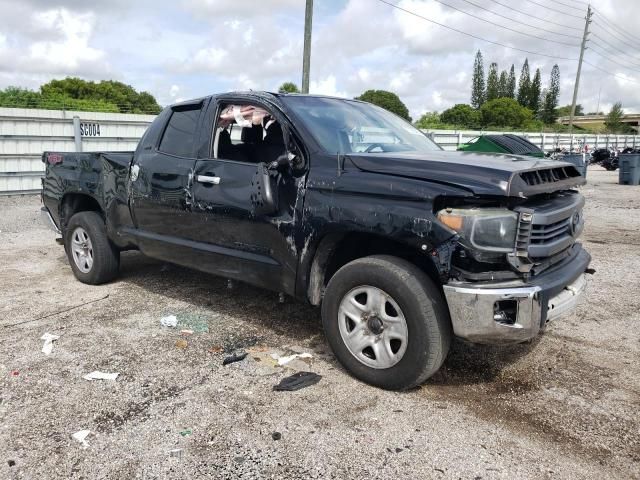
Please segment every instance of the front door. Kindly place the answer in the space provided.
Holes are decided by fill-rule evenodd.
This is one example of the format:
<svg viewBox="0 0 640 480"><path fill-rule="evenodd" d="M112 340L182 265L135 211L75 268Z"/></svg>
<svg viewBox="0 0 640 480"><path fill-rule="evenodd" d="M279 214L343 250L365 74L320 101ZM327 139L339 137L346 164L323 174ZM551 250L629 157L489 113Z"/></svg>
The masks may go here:
<svg viewBox="0 0 640 480"><path fill-rule="evenodd" d="M297 259L302 245L297 245L295 236L297 220L299 221L303 197L296 194L306 178L302 173L273 173L274 194L278 196L278 206L274 211L263 212L257 204L256 195L261 187L257 173L263 165L286 153L282 127L276 118L262 105L221 101L216 109L211 107L211 115L216 115L213 125L212 144L208 157L196 161L193 188L193 214L199 216L199 228L195 230L193 239L206 245L206 249L217 256L213 267L215 273L288 294L294 294Z"/></svg>

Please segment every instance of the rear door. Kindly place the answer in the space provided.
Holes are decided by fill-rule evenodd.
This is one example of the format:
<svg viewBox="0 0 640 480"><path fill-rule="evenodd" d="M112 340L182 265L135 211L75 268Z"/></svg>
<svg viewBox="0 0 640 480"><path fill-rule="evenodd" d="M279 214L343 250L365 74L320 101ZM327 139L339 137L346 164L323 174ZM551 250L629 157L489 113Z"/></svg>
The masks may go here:
<svg viewBox="0 0 640 480"><path fill-rule="evenodd" d="M136 227L135 231L129 232L137 237L141 250L151 256L168 259L183 264L189 264L181 259L189 249L184 240L193 226L191 207L190 188L193 171L195 165L199 122L204 102L196 102L173 107L163 132L156 146L138 152L131 169L131 209Z"/></svg>

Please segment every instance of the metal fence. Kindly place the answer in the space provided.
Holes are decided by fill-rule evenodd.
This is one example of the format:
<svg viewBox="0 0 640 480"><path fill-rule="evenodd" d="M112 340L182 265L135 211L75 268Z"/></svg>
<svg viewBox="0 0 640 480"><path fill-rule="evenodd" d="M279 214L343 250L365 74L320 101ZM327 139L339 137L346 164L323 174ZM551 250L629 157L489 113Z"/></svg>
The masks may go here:
<svg viewBox="0 0 640 480"><path fill-rule="evenodd" d="M590 152L595 148L620 148L640 146L640 136L634 135L594 134L563 134L532 132L473 131L465 130L455 131L449 130L422 130L445 150L455 150L460 146L483 134L514 134L522 136L545 151L549 151L558 148L566 148L572 151L588 146Z"/></svg>
<svg viewBox="0 0 640 480"><path fill-rule="evenodd" d="M134 150L140 137L156 116L145 115L93 112L8 108L0 108L0 195L37 192L40 188L40 179L44 172L44 165L41 161L42 151L53 150L66 152L99 150L120 151Z"/></svg>
<svg viewBox="0 0 640 480"><path fill-rule="evenodd" d="M138 141L155 116L149 115L10 108L0 108L0 195L37 192L40 187L40 179L44 172L44 165L41 161L41 153L46 150L67 151L130 151L135 149ZM526 132L507 132L520 134L545 150L563 147L573 150L588 144L590 149L611 146L619 148L640 146L640 136L622 135L578 135ZM455 150L461 145L482 134L499 133L505 132L474 131L424 130L427 134L446 150Z"/></svg>

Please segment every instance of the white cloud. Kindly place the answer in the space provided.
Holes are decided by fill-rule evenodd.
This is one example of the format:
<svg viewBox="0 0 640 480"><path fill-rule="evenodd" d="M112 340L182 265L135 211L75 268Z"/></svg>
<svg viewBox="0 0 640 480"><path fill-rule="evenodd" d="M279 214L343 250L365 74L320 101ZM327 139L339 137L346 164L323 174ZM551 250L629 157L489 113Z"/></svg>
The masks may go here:
<svg viewBox="0 0 640 480"><path fill-rule="evenodd" d="M389 88L399 94L407 93L407 89L413 88L413 75L410 71L401 71L392 73L390 82L389 83Z"/></svg>
<svg viewBox="0 0 640 480"><path fill-rule="evenodd" d="M91 2L84 0L0 0L0 88L16 85L34 88L56 76L75 75L91 79L113 78L152 92L162 104L232 89L254 89L275 90L284 80L300 84L304 9L303 0L184 0L177 2L158 0ZM469 103L473 57L479 47L485 56L485 69L493 60L504 70L515 64L517 76L526 55L533 69L540 67L545 87L555 59L524 53L478 41L373 0L326 0L315 2L311 73L311 91L353 98L368 89L391 89L398 93L415 119L426 110L441 110L457 103ZM597 109L599 91L601 111L620 100L627 111L640 111L640 77L635 71L610 63L594 54L600 39L592 37L593 49L587 50L586 60L619 77L615 77L584 64L579 99L587 112ZM532 51L575 58L579 48L567 47L517 34L472 18L431 0L395 0L402 7L468 33ZM484 10L453 0L449 3L461 9L521 31L542 35L539 27L581 36L582 20L551 13L524 0L509 0L510 9L482 2ZM627 54L616 59L626 65L640 62L640 54L616 40L599 15L605 14L617 27L636 35L637 0L598 0L591 30ZM575 77L576 61L558 61L561 72L561 104L570 103ZM561 28L513 10L521 10L574 28ZM510 22L491 15L486 9L501 13L524 23ZM567 37L556 36L558 40L573 41Z"/></svg>
<svg viewBox="0 0 640 480"><path fill-rule="evenodd" d="M204 48L197 51L191 61L184 63L184 67L192 71L215 71L221 68L225 59L229 53L225 50L220 48L210 47L212 48Z"/></svg>
<svg viewBox="0 0 640 480"><path fill-rule="evenodd" d="M74 14L64 9L56 9L35 14L33 18L34 23L44 28L49 27L65 33L61 41L37 41L30 45L28 59L34 63L38 63L41 68L50 68L54 65L64 71L72 71L76 69L83 63L92 63L102 61L105 56L104 52L89 45L89 41L95 22L95 16L91 14Z"/></svg>
<svg viewBox="0 0 640 480"><path fill-rule="evenodd" d="M187 0L184 3L189 11L199 18L206 17L206 18L217 19L221 17L243 18L267 16L282 11L288 11L292 9L296 9L304 11L304 2L297 0L237 0L233 1L223 0Z"/></svg>
<svg viewBox="0 0 640 480"><path fill-rule="evenodd" d="M337 85L336 76L330 75L323 79L318 80L310 82L309 89L310 93L340 97L348 97L348 94L346 92L338 90Z"/></svg>
<svg viewBox="0 0 640 480"><path fill-rule="evenodd" d="M23 45L18 34L13 40L11 49L8 48L8 36L4 36L3 47L0 51L0 70L11 72L37 74L98 74L109 75L110 69L104 50L93 47L90 43L96 20L95 15L91 13L73 13L63 8L59 8L31 13L29 20L31 28L43 32L57 32L48 36L43 34L44 39L33 41L27 45Z"/></svg>

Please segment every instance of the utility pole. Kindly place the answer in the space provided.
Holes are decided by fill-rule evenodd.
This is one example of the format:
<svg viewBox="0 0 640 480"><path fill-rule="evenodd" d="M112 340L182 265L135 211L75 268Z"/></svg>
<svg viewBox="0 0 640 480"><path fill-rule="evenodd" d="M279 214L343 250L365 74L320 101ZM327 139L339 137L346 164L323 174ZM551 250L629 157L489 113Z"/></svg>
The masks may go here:
<svg viewBox="0 0 640 480"><path fill-rule="evenodd" d="M302 92L307 95L309 92L310 60L311 46L312 18L313 16L313 0L306 0L305 17L304 43L303 56Z"/></svg>
<svg viewBox="0 0 640 480"><path fill-rule="evenodd" d="M574 85L573 99L571 109L569 124L569 132L572 133L574 117L576 107L579 84L583 59L589 32L589 26L591 22L592 11L589 3L588 7L587 12L585 19L585 24L578 65L575 84Z"/></svg>

